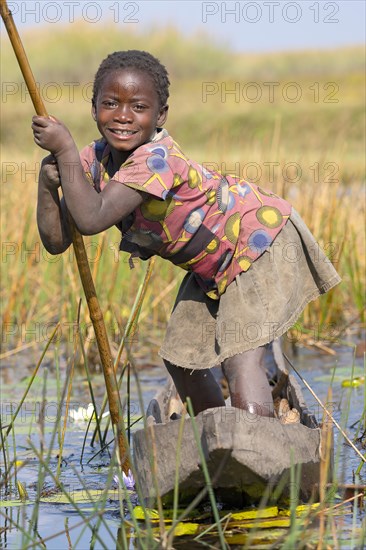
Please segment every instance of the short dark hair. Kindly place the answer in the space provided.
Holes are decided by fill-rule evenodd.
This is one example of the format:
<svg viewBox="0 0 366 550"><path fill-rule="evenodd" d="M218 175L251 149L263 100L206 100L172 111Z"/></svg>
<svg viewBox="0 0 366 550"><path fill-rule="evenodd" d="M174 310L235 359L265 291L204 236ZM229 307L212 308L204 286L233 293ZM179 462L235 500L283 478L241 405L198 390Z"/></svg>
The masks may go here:
<svg viewBox="0 0 366 550"><path fill-rule="evenodd" d="M159 99L161 108L166 105L169 95L169 87L170 83L167 70L164 65L161 64L159 60L149 53L141 50L128 50L126 51L119 51L112 53L105 58L100 65L94 79L92 103L95 104L98 93L102 82L107 74L116 70L130 67L148 73L154 83Z"/></svg>

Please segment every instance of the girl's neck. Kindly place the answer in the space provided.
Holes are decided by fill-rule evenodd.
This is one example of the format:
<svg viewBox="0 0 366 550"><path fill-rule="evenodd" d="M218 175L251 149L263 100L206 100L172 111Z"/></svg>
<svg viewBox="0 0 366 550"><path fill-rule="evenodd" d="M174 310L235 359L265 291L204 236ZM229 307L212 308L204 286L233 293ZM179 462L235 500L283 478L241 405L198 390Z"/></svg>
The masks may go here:
<svg viewBox="0 0 366 550"><path fill-rule="evenodd" d="M133 152L133 150L129 151L120 151L111 148L108 163L107 169L110 177L112 177L114 174ZM150 140L154 139L157 133L156 129L153 135Z"/></svg>
<svg viewBox="0 0 366 550"><path fill-rule="evenodd" d="M114 175L115 172L119 170L120 166L125 162L132 152L132 151L128 152L124 152L113 150L111 150L108 163L108 172L112 172L114 173L108 175Z"/></svg>

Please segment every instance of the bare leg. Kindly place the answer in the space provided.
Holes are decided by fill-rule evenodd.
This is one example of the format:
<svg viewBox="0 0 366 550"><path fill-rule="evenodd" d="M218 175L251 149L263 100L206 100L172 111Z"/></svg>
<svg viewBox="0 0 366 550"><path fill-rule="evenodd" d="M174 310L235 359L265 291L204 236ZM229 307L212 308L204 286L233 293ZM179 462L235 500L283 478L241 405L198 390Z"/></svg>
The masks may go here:
<svg viewBox="0 0 366 550"><path fill-rule="evenodd" d="M213 375L209 369L205 369L192 371L176 366L165 360L164 361L165 365L169 373L172 377L180 397L184 403L187 397L190 397L195 415L206 409L225 406L225 402L223 397L222 392Z"/></svg>
<svg viewBox="0 0 366 550"><path fill-rule="evenodd" d="M228 382L232 406L248 411L261 416L274 417L273 400L269 383L263 367L263 362L265 351L265 346L260 347L237 355L225 360L222 365L223 372Z"/></svg>

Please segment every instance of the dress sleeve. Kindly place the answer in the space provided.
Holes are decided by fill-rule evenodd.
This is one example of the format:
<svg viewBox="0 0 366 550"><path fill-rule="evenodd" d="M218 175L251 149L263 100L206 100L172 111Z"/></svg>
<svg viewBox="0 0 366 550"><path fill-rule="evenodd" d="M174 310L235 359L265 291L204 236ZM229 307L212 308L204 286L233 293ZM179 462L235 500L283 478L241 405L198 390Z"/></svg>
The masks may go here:
<svg viewBox="0 0 366 550"><path fill-rule="evenodd" d="M96 159L95 152L94 142L82 148L79 154L82 166L83 169L91 185L97 190L98 190L100 175L100 171L99 164Z"/></svg>
<svg viewBox="0 0 366 550"><path fill-rule="evenodd" d="M91 166L95 157L95 155L93 155L93 146L94 145L90 144L86 146L79 152L79 154L80 158L83 169L85 173L90 173Z"/></svg>
<svg viewBox="0 0 366 550"><path fill-rule="evenodd" d="M168 194L173 185L174 179L173 171L171 167L171 161L167 147L161 144L153 143L149 143L148 145L140 147L133 153L121 167L119 171L113 176L113 180L124 184L136 190L145 192L155 198L164 200Z"/></svg>

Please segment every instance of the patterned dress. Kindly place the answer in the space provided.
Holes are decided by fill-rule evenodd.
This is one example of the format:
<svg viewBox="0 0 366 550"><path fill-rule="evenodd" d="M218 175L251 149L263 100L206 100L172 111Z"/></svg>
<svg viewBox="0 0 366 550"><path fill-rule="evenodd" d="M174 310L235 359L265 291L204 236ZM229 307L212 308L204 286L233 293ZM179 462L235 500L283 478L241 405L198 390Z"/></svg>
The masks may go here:
<svg viewBox="0 0 366 550"><path fill-rule="evenodd" d="M236 176L223 176L220 172L209 170L188 158L165 130L158 130L153 140L137 148L121 166L112 179L146 194L146 198L136 210L119 224L122 234L121 249L143 259L158 255L186 270L194 273L199 285L210 298L218 299L238 274L248 270L253 262L268 249L289 218L292 206L284 199ZM109 146L103 138L85 147L80 154L83 167L96 191L101 192L109 180L107 168L110 157Z"/></svg>

